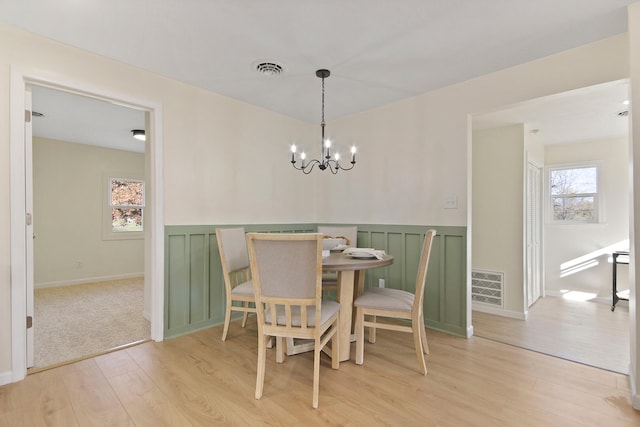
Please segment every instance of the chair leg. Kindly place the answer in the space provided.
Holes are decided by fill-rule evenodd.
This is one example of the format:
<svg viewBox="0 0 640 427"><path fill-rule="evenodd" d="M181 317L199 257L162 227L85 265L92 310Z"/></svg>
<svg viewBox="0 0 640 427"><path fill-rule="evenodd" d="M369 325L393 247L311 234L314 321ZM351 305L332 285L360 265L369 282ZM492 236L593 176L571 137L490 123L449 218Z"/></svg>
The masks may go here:
<svg viewBox="0 0 640 427"><path fill-rule="evenodd" d="M423 335L422 335L421 339L423 347L423 350L425 354L430 354L426 333L426 329L424 325L425 324L424 319L424 313L421 313L421 316L420 323L422 326L420 329Z"/></svg>
<svg viewBox="0 0 640 427"><path fill-rule="evenodd" d="M356 310L356 321L355 325L356 341L356 364L361 365L363 364L364 352L364 312L362 308L358 307ZM370 329L370 335L372 329Z"/></svg>
<svg viewBox="0 0 640 427"><path fill-rule="evenodd" d="M331 353L332 365L332 369L339 369L340 359L339 354L340 356L339 333L338 327L339 323L339 316L334 327L333 325L334 332L331 340L332 351Z"/></svg>
<svg viewBox="0 0 640 427"><path fill-rule="evenodd" d="M313 398L312 405L314 409L318 409L319 391L319 379L320 357L321 352L320 345L320 338L315 340L314 353L314 359L313 382Z"/></svg>
<svg viewBox="0 0 640 427"><path fill-rule="evenodd" d="M277 336L276 339L276 362L279 363L283 363L284 361L285 345L285 340L283 337Z"/></svg>
<svg viewBox="0 0 640 427"><path fill-rule="evenodd" d="M421 336L424 333L420 330L424 330L424 326L421 326L415 318L412 322L413 336L415 349L418 360L419 370L422 375L426 375L427 373L426 365L425 361Z"/></svg>
<svg viewBox="0 0 640 427"><path fill-rule="evenodd" d="M244 311L242 324L242 328L243 328L247 325L246 324L248 317L248 311ZM243 304L245 308L248 308L249 306L249 302L244 302Z"/></svg>
<svg viewBox="0 0 640 427"><path fill-rule="evenodd" d="M264 380L265 374L266 356L266 352L265 337L261 332L258 336L258 352L257 371L256 382L255 399L261 399L263 392Z"/></svg>
<svg viewBox="0 0 640 427"><path fill-rule="evenodd" d="M224 326L223 328L222 341L224 342L226 339L229 327L231 314L231 305L229 300L227 304L226 308Z"/></svg>
<svg viewBox="0 0 640 427"><path fill-rule="evenodd" d="M369 327L369 342L371 343L375 343L376 341L376 328L374 327ZM372 323L376 323L377 319L378 318L374 315L372 315L370 320Z"/></svg>

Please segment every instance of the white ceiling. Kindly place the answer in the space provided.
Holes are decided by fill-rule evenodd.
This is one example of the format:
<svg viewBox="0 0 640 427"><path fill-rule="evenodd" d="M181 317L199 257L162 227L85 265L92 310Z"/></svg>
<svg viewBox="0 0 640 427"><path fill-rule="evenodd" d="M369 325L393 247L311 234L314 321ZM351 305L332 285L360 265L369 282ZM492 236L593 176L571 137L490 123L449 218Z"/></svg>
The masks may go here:
<svg viewBox="0 0 640 427"><path fill-rule="evenodd" d="M13 26L181 81L308 122L317 123L320 117L320 81L314 76L317 68L329 68L333 74L326 81L326 121L362 111L618 34L626 32L626 5L637 0L374 0L138 0L116 1L86 0L0 0L0 23ZM268 77L255 72L255 64L261 61L274 61L283 65L285 72L278 76Z"/></svg>
<svg viewBox="0 0 640 427"><path fill-rule="evenodd" d="M137 152L144 152L144 142L133 138L131 131L135 129L145 129L145 112L138 110L124 107L100 100L37 86L32 86L33 111L44 115L40 117L34 116L32 122L33 135L39 137Z"/></svg>
<svg viewBox="0 0 640 427"><path fill-rule="evenodd" d="M473 129L481 129L525 123L538 143L549 144L572 143L606 139L627 137L629 133L629 123L627 115L629 105L625 104L628 99L629 84L625 79L553 95L502 108L498 111L489 112L473 116Z"/></svg>

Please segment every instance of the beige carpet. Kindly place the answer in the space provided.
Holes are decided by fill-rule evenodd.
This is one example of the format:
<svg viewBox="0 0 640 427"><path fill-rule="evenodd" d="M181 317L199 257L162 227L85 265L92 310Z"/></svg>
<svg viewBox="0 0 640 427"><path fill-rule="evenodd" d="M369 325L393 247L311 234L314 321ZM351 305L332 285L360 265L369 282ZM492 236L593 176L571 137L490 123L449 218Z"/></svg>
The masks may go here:
<svg viewBox="0 0 640 427"><path fill-rule="evenodd" d="M143 300L144 288L143 278L129 279L40 289L36 289L34 303L35 308L34 325L35 368L41 368L92 355L102 353L115 347L150 338L150 322L143 318Z"/></svg>
<svg viewBox="0 0 640 427"><path fill-rule="evenodd" d="M610 305L595 302L570 300L560 297L548 296L539 300L531 307L526 321L497 316L476 311L473 312L474 335L486 338L569 360L628 375L630 361L629 328L629 311L626 303L619 303L616 307L615 312L611 312Z"/></svg>

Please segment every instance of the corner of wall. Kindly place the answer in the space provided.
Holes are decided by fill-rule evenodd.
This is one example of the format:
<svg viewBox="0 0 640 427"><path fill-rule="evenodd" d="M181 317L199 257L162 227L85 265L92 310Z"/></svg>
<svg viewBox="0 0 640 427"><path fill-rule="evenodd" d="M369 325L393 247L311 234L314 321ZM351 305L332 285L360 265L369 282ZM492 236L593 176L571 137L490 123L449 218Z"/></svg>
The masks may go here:
<svg viewBox="0 0 640 427"><path fill-rule="evenodd" d="M13 382L13 376L11 371L8 371L0 373L0 386L8 384Z"/></svg>

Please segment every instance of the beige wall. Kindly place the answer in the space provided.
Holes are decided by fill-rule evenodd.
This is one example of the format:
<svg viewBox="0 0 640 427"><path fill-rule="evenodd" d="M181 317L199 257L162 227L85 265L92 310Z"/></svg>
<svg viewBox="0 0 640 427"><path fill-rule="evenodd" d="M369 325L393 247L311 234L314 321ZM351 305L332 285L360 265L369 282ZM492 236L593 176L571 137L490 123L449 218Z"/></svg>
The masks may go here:
<svg viewBox="0 0 640 427"><path fill-rule="evenodd" d="M35 287L79 283L140 275L144 274L144 239L103 240L103 224L110 218L105 218L105 204L106 194L105 175L144 179L144 154L103 148L48 139L33 138L34 212L34 279Z"/></svg>
<svg viewBox="0 0 640 427"><path fill-rule="evenodd" d="M355 143L360 149L356 170L333 177L317 174L305 176L293 171L288 162L288 145L294 140L316 144L319 132L318 125L304 123L212 93L189 86L15 30L0 26L0 99L8 100L11 64L70 81L147 101L163 106L164 158L164 212L166 224L194 224L263 222L355 222L445 225L467 225L469 114L483 111L542 96L626 77L628 69L627 35L615 37L346 118L326 125L342 141ZM9 240L10 234L9 207L5 205L0 211L0 286L0 375L11 369ZM9 200L9 102L0 104L0 195ZM458 209L443 209L444 198L451 195L458 196Z"/></svg>
<svg viewBox="0 0 640 427"><path fill-rule="evenodd" d="M524 155L524 124L505 127L474 131L473 136L472 154L473 158L472 177L473 204L472 265L474 270L496 271L504 273L504 295L503 310L510 313L515 317L524 313L523 268L523 245Z"/></svg>
<svg viewBox="0 0 640 427"><path fill-rule="evenodd" d="M544 235L545 247L545 289L552 294L557 294L564 290L569 290L592 293L604 301L611 302L611 270L610 257L612 249L628 249L629 227L629 140L625 139L603 140L572 144L550 145L545 147L545 167L567 164L598 161L600 175L602 212L604 216L600 224L564 225L555 225L545 221ZM628 285L626 278L628 268L623 265L617 268L620 274L619 289L626 289ZM570 266L578 267L576 273L566 275ZM594 263L593 266L580 271L580 266ZM602 249L610 247L605 253L601 253Z"/></svg>

